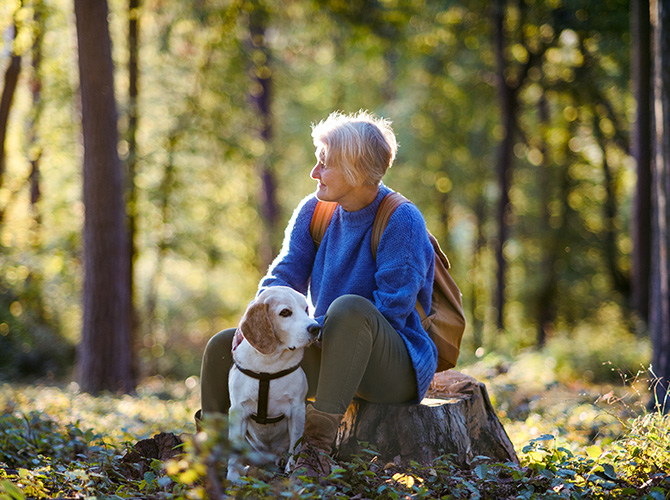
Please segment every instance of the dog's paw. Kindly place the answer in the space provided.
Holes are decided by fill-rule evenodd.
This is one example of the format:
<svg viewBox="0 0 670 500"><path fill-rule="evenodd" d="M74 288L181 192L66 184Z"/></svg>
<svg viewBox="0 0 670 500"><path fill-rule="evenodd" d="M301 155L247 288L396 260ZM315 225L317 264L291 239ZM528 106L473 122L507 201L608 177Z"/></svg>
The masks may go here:
<svg viewBox="0 0 670 500"><path fill-rule="evenodd" d="M290 474L293 470L295 466L295 460L294 455L290 455L286 463L284 470L286 474Z"/></svg>
<svg viewBox="0 0 670 500"><path fill-rule="evenodd" d="M243 469L242 471L241 464L233 462L228 464L227 471L227 475L226 477L228 481L233 482L239 482L240 478L243 473Z"/></svg>

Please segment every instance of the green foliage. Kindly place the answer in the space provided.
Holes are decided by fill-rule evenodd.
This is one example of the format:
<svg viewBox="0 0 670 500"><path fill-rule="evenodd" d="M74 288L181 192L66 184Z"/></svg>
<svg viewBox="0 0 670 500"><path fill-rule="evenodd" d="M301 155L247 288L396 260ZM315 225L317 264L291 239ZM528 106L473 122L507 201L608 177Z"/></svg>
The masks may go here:
<svg viewBox="0 0 670 500"><path fill-rule="evenodd" d="M555 361L555 369L563 379L581 379L598 383L609 382L614 383L634 378L644 368L651 356L651 346L648 338L638 339L613 322L604 321L599 325L591 325L583 324L568 335L555 337L548 342L546 351ZM580 347L575 350L575 344Z"/></svg>
<svg viewBox="0 0 670 500"><path fill-rule="evenodd" d="M38 276L32 275L17 277L21 284L14 281L10 286L5 279L29 272L26 266L21 265L15 266L3 266L7 274L0 279L0 364L2 368L0 379L16 379L22 377L60 377L66 374L74 359L74 347L56 328L49 313L45 308L42 295L41 281ZM8 261L0 257L0 261Z"/></svg>
<svg viewBox="0 0 670 500"><path fill-rule="evenodd" d="M255 453L246 444L228 442L226 418L211 418L203 423L204 432L195 434L190 414L199 402L197 386L161 382L155 378L134 397L106 395L95 397L78 393L73 385L68 388L1 385L0 391L0 487L0 500L81 496L124 498L201 499L225 496L254 499L286 498L307 499L376 498L394 500L404 498L489 499L631 499L658 500L670 494L670 417L643 410L648 394L645 381L629 380L626 386L593 386L582 380L559 379L555 370L544 373L541 368L554 365L550 357L533 352L508 361L488 355L475 365L462 368L486 383L493 403L522 463L494 463L480 456L466 469L456 466L449 456L440 457L428 465L384 463L370 447L349 462L341 461L329 477L316 482L306 479L290 480L283 471L282 458ZM147 460L146 467L124 462L123 457L134 443L160 432L174 432L185 439L180 455L165 462ZM225 478L227 459L232 450L243 454L253 468L239 483L229 484Z"/></svg>

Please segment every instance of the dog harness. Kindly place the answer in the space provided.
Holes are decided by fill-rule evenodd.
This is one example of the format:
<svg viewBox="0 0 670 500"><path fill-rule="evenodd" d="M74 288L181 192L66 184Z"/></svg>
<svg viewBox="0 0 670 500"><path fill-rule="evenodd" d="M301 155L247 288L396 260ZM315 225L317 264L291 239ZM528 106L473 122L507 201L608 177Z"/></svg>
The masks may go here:
<svg viewBox="0 0 670 500"><path fill-rule="evenodd" d="M242 368L235 361L234 363L239 371L248 376L259 380L258 399L257 413L251 415L252 419L259 424L263 425L276 423L282 420L285 416L284 414L274 417L268 417L267 413L268 409L269 389L270 381L276 379L281 378L297 370L300 366L299 364L285 370L276 373L256 372Z"/></svg>

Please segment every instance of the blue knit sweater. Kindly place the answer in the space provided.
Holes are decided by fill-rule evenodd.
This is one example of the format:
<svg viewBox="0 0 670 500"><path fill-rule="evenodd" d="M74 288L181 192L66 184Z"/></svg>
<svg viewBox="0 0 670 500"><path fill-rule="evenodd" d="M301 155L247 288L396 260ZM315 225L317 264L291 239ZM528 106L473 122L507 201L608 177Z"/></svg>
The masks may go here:
<svg viewBox="0 0 670 500"><path fill-rule="evenodd" d="M285 285L309 296L314 306L315 319L322 325L327 308L338 297L345 294L355 294L369 299L401 336L406 344L417 377L418 401L422 399L433 377L436 367L436 347L422 327L419 315L415 308L417 297L425 311L430 310L434 271L434 251L427 236L425 222L420 212L413 204L407 203L397 208L391 217L379 243L376 261L371 254L371 232L375 216L382 199L391 190L382 184L377 197L370 205L358 211L348 212L338 205L317 252L309 231L310 223L317 201L314 194L307 196L295 210L287 228L282 249L261 282L260 287Z"/></svg>

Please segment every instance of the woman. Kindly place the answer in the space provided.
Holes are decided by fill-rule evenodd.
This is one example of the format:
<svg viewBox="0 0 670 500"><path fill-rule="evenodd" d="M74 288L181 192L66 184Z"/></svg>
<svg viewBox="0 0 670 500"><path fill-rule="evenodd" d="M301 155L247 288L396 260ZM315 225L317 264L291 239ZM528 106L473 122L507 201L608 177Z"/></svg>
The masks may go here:
<svg viewBox="0 0 670 500"><path fill-rule="evenodd" d="M395 158L397 143L389 122L364 112L347 116L336 111L312 130L317 160L310 176L318 182L317 191L305 198L293 213L281 251L260 283L260 288L282 285L289 286L311 298L316 319L322 326L322 343L308 350L303 363L314 402L307 408L302 450L296 463L295 473L316 476L330 474L330 455L342 416L354 397L377 403L402 403L419 402L427 390L436 369L436 348L424 330L415 307L418 299L424 310L429 311L434 271L434 254L421 212L410 202L399 206L392 215L379 243L376 260L371 253L371 231L378 205L390 189L382 183L382 178ZM202 411L226 413L228 408L227 373L231 363L230 349L234 330L226 330L212 337L205 351L201 373ZM318 200L339 204L317 250L308 229Z"/></svg>

